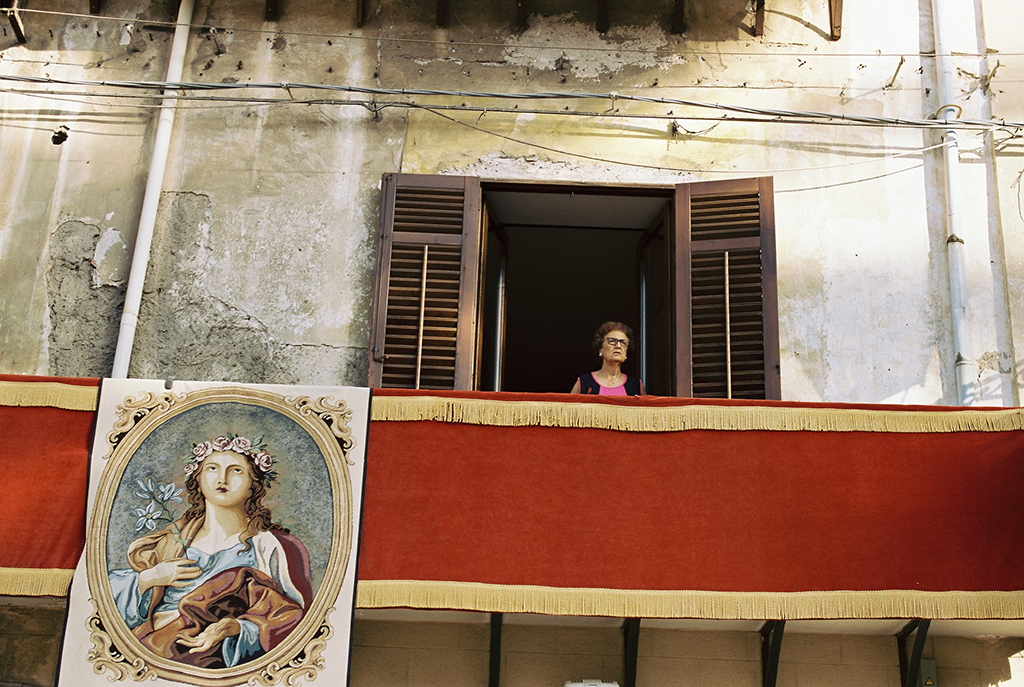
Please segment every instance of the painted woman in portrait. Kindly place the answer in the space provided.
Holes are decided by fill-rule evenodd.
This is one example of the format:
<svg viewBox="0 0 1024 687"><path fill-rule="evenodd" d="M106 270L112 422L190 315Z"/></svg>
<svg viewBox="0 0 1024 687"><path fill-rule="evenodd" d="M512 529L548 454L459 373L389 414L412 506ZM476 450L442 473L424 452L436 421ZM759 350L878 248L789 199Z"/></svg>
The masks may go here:
<svg viewBox="0 0 1024 687"><path fill-rule="evenodd" d="M262 504L268 488L277 480L276 461L257 440L229 434L195 445L185 464L185 489L189 506L184 515L157 531L155 522L162 518L153 501L148 508L136 510L140 529L156 530L133 541L126 550L130 570L111 570L108 575L115 604L132 632L148 649L165 658L201 668L235 667L270 651L298 625L313 599L309 556L303 544L273 520L270 509ZM181 500L172 483L155 491L168 490L157 499L162 503Z"/></svg>

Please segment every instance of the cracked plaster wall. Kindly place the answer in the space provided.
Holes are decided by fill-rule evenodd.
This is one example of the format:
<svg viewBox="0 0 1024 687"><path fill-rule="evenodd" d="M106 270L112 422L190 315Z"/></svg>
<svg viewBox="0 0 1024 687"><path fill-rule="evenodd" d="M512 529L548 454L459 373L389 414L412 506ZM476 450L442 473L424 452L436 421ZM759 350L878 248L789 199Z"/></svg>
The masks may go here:
<svg viewBox="0 0 1024 687"><path fill-rule="evenodd" d="M215 276L225 261L217 248L227 227L215 219L209 196L192 193L164 193L153 248L156 259L148 273L140 315L140 323L130 375L145 378L212 379L232 381L264 381L270 383L357 383L365 377L365 348L338 345L303 343L277 337L281 327L263 322L258 316L226 299Z"/></svg>
<svg viewBox="0 0 1024 687"><path fill-rule="evenodd" d="M795 400L955 403L941 157L935 133L910 130L680 121L677 129L666 128L666 119L553 117L524 112L445 113L411 112L401 170L420 173L477 174L485 178L654 184L769 174L775 177L783 396ZM636 46L679 49L678 39L641 9L634 21L612 19L613 29L602 37L592 30L594 17L568 3L553 8L548 16L532 15L527 31L515 37L481 36L477 57L455 63L454 53L412 45L385 54L380 80L386 87L444 73L479 90L565 90L612 92L867 116L926 117L938 107L932 62L911 57L901 66L898 55L932 51L930 2L886 5L887 21L881 26L870 6L846 7L842 42L826 41L827 15L825 4L783 1L770 6L763 40L743 34L744 7L704 7L682 47L693 49L656 62ZM971 320L982 404L1014 404L1018 387L1009 362L1015 358L1009 309L1018 307L1021 285L1011 266L1020 257L1018 238L1002 257L1000 245L1006 225L993 210L992 156L985 157L982 138L966 136L962 142L960 206L965 217ZM665 114L666 106L607 99L529 103L494 101L494 108L557 107L638 115ZM964 117L985 118L990 95L977 75L987 73L982 59L959 60ZM956 47L963 52L985 52L985 37L975 35L976 7L958 7ZM995 1L982 4L1009 11L1010 3ZM1019 105L1003 115L1020 118Z"/></svg>
<svg viewBox="0 0 1024 687"><path fill-rule="evenodd" d="M0 158L5 166L0 178L0 373L51 374L82 376L109 375L120 310L120 292L127 274L130 248L137 224L145 173L149 161L152 117L150 109L95 104L75 98L50 100L0 92ZM102 24L93 18L35 15L25 21L29 42L18 47L9 30L0 40L0 73L91 80L127 78L156 79L165 60L168 33L140 32L125 42L123 26L153 16L151 7L163 4L112 1L104 9L126 19L124 23ZM81 8L71 1L51 3L47 9L79 13Z"/></svg>
<svg viewBox="0 0 1024 687"><path fill-rule="evenodd" d="M132 374L260 381L364 382L380 174L393 171L479 175L486 178L649 184L773 174L776 186L783 391L786 398L833 401L952 402L953 396L941 168L934 135L914 131L686 120L554 117L524 113L433 113L387 109L376 117L362 108L337 105L190 105L178 112ZM884 5L886 24L876 22L881 2L846 6L842 41L827 41L827 4L810 0L780 0L769 7L763 38L750 35L753 16L746 0L687 5L688 34L669 34L668 8L652 1L613 8L609 33L597 35L593 4L554 0L530 16L525 32L513 32L514 7L495 2L451 4L450 28L434 29L433 6L374 2L366 26L357 30L346 11L305 0L284 4L275 35L250 6L227 0L197 3L196 24L236 27L237 31L192 34L184 79L209 82L310 82L455 90L615 92L779 108L904 117L926 115L937 107L931 63L912 56L932 48L929 0ZM1 181L0 281L8 286L0 300L0 371L93 374L108 358L114 329L97 327L125 273L154 129L149 110L48 103L44 106L8 94L1 96L0 153L17 162ZM1021 370L1012 342L1021 340L1024 246L1016 140L1002 141L992 175L976 139L964 141L963 168L972 313L984 401L1005 403ZM115 29L88 19L35 18L28 46L0 45L0 65L6 70L35 75L42 60L53 74L78 78L163 78L169 32L142 30L143 20L171 18L170 4L110 1L105 13L127 17ZM988 89L980 76L995 63L961 62L964 115L1024 118L1020 94L998 85L1020 79L1021 64L1007 57ZM1007 53L1021 50L1006 0L981 0L963 13L957 47L967 51L990 44ZM664 107L618 100L574 100L539 105L635 114L665 114ZM62 302L71 290L93 311L87 317ZM68 126L68 141L54 147L49 135L59 124ZM973 35L974 12L982 12L986 36ZM79 251L55 245L71 232ZM289 97L270 89L252 96Z"/></svg>
<svg viewBox="0 0 1024 687"><path fill-rule="evenodd" d="M49 372L59 376L106 376L111 368L124 294L122 283L106 257L111 251L124 252L124 245L113 229L104 234L99 226L75 220L69 220L61 223L51 238L50 261L46 282L49 299Z"/></svg>

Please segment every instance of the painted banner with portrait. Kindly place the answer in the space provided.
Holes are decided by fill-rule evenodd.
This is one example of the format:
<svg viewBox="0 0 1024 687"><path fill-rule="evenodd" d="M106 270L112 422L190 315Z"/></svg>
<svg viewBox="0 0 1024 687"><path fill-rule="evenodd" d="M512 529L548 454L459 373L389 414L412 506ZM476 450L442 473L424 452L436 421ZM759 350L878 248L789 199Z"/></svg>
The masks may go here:
<svg viewBox="0 0 1024 687"><path fill-rule="evenodd" d="M248 684L347 683L370 395L366 388L226 384L143 380L103 380L90 463L85 550L73 577L58 684L95 685L140 681L210 686Z"/></svg>

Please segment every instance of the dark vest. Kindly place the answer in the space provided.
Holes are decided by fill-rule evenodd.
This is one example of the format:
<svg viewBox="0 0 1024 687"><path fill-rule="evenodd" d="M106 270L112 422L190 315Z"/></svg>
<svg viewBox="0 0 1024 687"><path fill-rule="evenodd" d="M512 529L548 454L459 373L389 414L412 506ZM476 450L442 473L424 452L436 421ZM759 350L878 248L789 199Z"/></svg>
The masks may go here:
<svg viewBox="0 0 1024 687"><path fill-rule="evenodd" d="M599 394L601 387L596 381L591 373L586 373L579 378L580 384L580 394ZM639 379L626 374L625 389L627 396L641 396L641 385Z"/></svg>

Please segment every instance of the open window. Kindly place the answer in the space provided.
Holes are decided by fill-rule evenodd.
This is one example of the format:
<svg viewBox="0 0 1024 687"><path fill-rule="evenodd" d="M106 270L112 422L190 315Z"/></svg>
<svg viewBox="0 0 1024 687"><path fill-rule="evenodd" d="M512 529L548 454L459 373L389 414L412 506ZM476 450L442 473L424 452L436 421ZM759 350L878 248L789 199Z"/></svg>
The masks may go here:
<svg viewBox="0 0 1024 687"><path fill-rule="evenodd" d="M527 391L568 391L577 375L598 366L589 344L593 329L608 319L631 323L638 343L626 370L643 378L651 394L731 398L780 398L772 183L770 178L685 184L672 188L649 188L483 182L473 177L389 174L382 184L381 222L370 351L370 385L382 387Z"/></svg>

